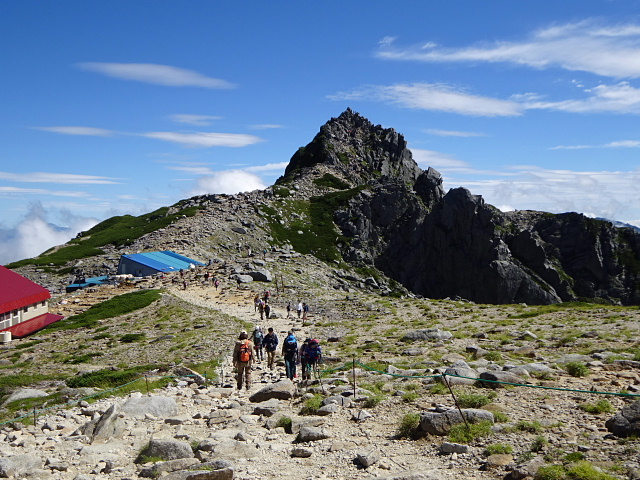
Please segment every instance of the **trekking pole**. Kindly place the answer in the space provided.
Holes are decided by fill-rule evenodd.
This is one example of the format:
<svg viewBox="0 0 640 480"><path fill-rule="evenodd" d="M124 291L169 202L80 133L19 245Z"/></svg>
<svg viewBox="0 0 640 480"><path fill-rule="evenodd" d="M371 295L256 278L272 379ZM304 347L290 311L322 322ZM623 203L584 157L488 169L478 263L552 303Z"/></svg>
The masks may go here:
<svg viewBox="0 0 640 480"><path fill-rule="evenodd" d="M314 366L314 371L316 378L319 382L321 386L321 388L323 395L326 395L325 389L320 376L319 367L317 363Z"/></svg>
<svg viewBox="0 0 640 480"><path fill-rule="evenodd" d="M468 432L469 430L470 432L470 428L468 423L463 413L455 395L447 379L446 378L446 374L443 374L442 377L445 384L446 384L450 391L453 398L455 404L466 426Z"/></svg>

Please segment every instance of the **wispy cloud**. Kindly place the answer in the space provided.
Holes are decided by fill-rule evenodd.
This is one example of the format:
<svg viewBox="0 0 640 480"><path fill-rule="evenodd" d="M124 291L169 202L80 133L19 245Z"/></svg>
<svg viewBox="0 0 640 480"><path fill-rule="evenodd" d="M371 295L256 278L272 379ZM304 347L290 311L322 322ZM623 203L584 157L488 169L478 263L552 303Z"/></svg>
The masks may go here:
<svg viewBox="0 0 640 480"><path fill-rule="evenodd" d="M424 131L431 135L441 136L464 137L464 138L471 137L483 137L487 135L483 133L474 132L456 131L443 130L437 129L428 129Z"/></svg>
<svg viewBox="0 0 640 480"><path fill-rule="evenodd" d="M196 175L211 175L215 173L211 168L204 166L197 166L177 165L166 167L170 170L180 171Z"/></svg>
<svg viewBox="0 0 640 480"><path fill-rule="evenodd" d="M207 76L191 70L165 65L142 63L117 63L86 62L76 64L80 69L105 75L114 78L125 80L129 80L152 84L165 86L180 87L188 86L215 89L228 89L237 87L233 83L220 79Z"/></svg>
<svg viewBox="0 0 640 480"><path fill-rule="evenodd" d="M566 100L554 102L550 101L529 101L524 103L524 108L529 109L536 109L553 110L577 113L601 113L605 112L628 114L640 114L640 89L632 87L628 82L622 82L615 85L599 85L593 88L584 90L588 98L575 100Z"/></svg>
<svg viewBox="0 0 640 480"><path fill-rule="evenodd" d="M7 172L0 172L0 179L17 182L32 183L44 183L67 184L118 184L120 179L108 177L88 175L76 174L41 172L13 173Z"/></svg>
<svg viewBox="0 0 640 480"><path fill-rule="evenodd" d="M219 120L223 117L215 116L202 115L190 114L175 114L170 116L169 115L169 119L175 122L193 125L196 126L207 126L211 124L213 120Z"/></svg>
<svg viewBox="0 0 640 480"><path fill-rule="evenodd" d="M35 189L25 188L6 186L0 186L0 195L45 195L69 197L87 197L90 195L86 192L76 191L60 191L44 189Z"/></svg>
<svg viewBox="0 0 640 480"><path fill-rule="evenodd" d="M518 102L470 94L459 88L444 84L417 83L397 84L389 86L375 85L364 86L348 92L341 92L327 97L332 100L363 100L384 102L399 105L407 108L455 113L464 115L493 117L498 116L517 116L522 114L523 106Z"/></svg>
<svg viewBox="0 0 640 480"><path fill-rule="evenodd" d="M142 134L141 136L154 139L177 143L191 147L243 147L261 142L264 140L256 136L244 134L217 133L209 132L181 133L179 132L151 132Z"/></svg>
<svg viewBox="0 0 640 480"><path fill-rule="evenodd" d="M561 145L548 148L551 150L578 150L583 149L606 148L640 148L640 141L636 140L624 140L620 141L615 141L600 145Z"/></svg>
<svg viewBox="0 0 640 480"><path fill-rule="evenodd" d="M88 136L101 136L106 137L114 135L116 132L110 130L98 128L77 126L52 126L48 127L32 127L33 129L51 132L61 134L67 135Z"/></svg>
<svg viewBox="0 0 640 480"><path fill-rule="evenodd" d="M248 167L243 170L253 172L275 172L280 171L284 172L284 171L287 166L289 162L281 162L277 163L271 163L263 165L254 166Z"/></svg>
<svg viewBox="0 0 640 480"><path fill-rule="evenodd" d="M604 25L594 20L586 20L581 22L553 26L534 32L527 38L520 41L498 41L459 48L447 48L428 42L413 46L395 47L395 39L388 37L381 41L375 56L383 59L425 62L506 62L540 69L554 67L572 71L583 71L614 78L640 78L640 25L631 24L613 25Z"/></svg>

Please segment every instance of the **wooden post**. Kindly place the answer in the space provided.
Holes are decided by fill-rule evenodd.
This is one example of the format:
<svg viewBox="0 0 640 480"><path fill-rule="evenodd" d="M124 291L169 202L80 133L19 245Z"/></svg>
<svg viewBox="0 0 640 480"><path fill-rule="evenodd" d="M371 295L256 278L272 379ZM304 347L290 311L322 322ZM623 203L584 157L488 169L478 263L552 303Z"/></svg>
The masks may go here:
<svg viewBox="0 0 640 480"><path fill-rule="evenodd" d="M355 364L356 366L355 355L353 358L352 365L353 385L353 394L355 400L356 394L356 375Z"/></svg>
<svg viewBox="0 0 640 480"><path fill-rule="evenodd" d="M149 390L149 386L148 375L145 374L145 378L147 394L148 396L150 395Z"/></svg>
<svg viewBox="0 0 640 480"><path fill-rule="evenodd" d="M36 426L37 422L37 413L35 405L33 409L34 422L34 426Z"/></svg>

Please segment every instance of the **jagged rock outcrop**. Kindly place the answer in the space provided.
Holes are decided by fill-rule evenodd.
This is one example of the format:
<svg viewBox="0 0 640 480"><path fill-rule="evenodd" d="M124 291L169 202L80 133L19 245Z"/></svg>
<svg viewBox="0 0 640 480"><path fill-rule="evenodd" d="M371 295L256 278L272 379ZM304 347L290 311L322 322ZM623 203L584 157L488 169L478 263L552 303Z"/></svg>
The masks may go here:
<svg viewBox="0 0 640 480"><path fill-rule="evenodd" d="M320 165L327 167L352 187L352 196L335 211L333 218L341 233L348 240L341 243L342 257L355 266L377 268L412 292L431 298L456 297L483 303L512 303L549 304L580 299L596 299L625 304L640 304L640 234L628 228L616 228L609 222L588 218L578 213L554 214L539 212L501 212L464 188L455 188L444 194L441 175L435 169L421 170L414 161L403 136L390 129L374 126L367 120L349 109L341 115L327 122L309 145L300 149L292 158L283 179L305 176Z"/></svg>

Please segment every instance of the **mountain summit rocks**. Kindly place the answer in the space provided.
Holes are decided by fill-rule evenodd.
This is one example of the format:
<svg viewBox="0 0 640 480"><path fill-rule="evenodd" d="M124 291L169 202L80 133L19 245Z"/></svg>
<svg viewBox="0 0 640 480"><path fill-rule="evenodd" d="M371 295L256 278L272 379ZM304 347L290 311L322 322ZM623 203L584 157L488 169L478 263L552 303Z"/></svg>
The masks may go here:
<svg viewBox="0 0 640 480"><path fill-rule="evenodd" d="M346 241L342 242L341 253L344 259L356 267L375 267L414 293L431 298L459 297L482 303L511 303L550 304L581 299L598 300L626 304L640 304L640 234L629 228L616 228L609 222L589 218L577 213L555 214L527 211L503 213L463 187L444 193L441 175L431 167L424 172L415 162L403 136L392 129L385 129L349 109L323 125L313 141L294 154L280 182L294 181L314 172L321 166L328 169L352 189L352 196L334 212L333 219Z"/></svg>

